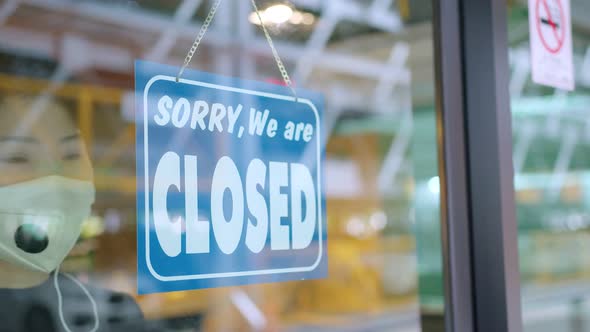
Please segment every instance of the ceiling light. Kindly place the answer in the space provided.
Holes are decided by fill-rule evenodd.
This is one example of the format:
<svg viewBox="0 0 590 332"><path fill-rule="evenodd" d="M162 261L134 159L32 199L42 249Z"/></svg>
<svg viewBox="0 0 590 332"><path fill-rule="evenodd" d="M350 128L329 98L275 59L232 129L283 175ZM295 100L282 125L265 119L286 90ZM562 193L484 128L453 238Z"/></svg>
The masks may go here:
<svg viewBox="0 0 590 332"><path fill-rule="evenodd" d="M295 11L297 12L294 12L289 21L290 21L290 23L294 25L298 25L303 23L303 16L301 12Z"/></svg>
<svg viewBox="0 0 590 332"><path fill-rule="evenodd" d="M281 24L286 22L290 20L294 13L291 7L283 4L277 4L269 7L264 11L263 20L272 23L277 24Z"/></svg>
<svg viewBox="0 0 590 332"><path fill-rule="evenodd" d="M309 13L304 13L303 16L302 20L303 24L308 25L312 25L315 21L315 17L313 14Z"/></svg>
<svg viewBox="0 0 590 332"><path fill-rule="evenodd" d="M293 25L312 25L316 20L314 14L297 11L286 5L282 4L275 4L262 11L260 14L260 18L264 24L280 25L288 22ZM256 11L249 14L249 22L256 25L262 25Z"/></svg>
<svg viewBox="0 0 590 332"><path fill-rule="evenodd" d="M260 25L260 21L256 12L252 12L249 16L249 19L250 23L257 25ZM263 15L264 14L260 15L263 16ZM263 18L264 20L264 17Z"/></svg>

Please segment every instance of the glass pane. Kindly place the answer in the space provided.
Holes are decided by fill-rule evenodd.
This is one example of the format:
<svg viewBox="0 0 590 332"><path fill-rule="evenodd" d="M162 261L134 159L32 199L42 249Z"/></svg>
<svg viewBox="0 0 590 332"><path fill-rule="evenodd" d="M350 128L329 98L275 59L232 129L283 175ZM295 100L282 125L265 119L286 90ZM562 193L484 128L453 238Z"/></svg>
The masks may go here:
<svg viewBox="0 0 590 332"><path fill-rule="evenodd" d="M528 16L534 12L528 9L525 2L513 2L509 7L509 24L510 56L512 73L510 85L513 121L514 162L522 289L523 316L525 331L558 331L571 332L590 331L590 312L588 292L590 288L590 232L589 206L590 200L590 158L589 123L587 113L590 107L590 2L571 0L571 11L573 26L573 45L576 86L574 91L568 92L535 84L531 79Z"/></svg>
<svg viewBox="0 0 590 332"><path fill-rule="evenodd" d="M325 178L327 206L329 275L326 279L141 295L137 294L135 114L133 61L137 58L180 66L213 1L104 1L90 0L6 1L0 5L0 230L0 331L65 331L64 322L74 331L90 331L99 320L101 331L442 331L444 321L434 91L432 12L430 0L356 1L258 0L264 19L296 86L324 93L326 104ZM240 78L284 84L248 1L224 1L189 68Z"/></svg>

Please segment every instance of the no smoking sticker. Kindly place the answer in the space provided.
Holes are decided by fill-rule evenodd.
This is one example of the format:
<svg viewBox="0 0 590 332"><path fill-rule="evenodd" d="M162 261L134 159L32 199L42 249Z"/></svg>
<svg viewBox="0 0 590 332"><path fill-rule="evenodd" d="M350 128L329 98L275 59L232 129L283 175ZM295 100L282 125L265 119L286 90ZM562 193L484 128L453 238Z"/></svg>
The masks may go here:
<svg viewBox="0 0 590 332"><path fill-rule="evenodd" d="M555 54L561 50L565 41L565 32L564 23L566 22L563 8L560 1L556 0L537 0L535 10L537 19L536 20L537 32L540 37L542 43L546 50Z"/></svg>
<svg viewBox="0 0 590 332"><path fill-rule="evenodd" d="M573 60L571 31L570 8L569 0L529 0L529 19L532 67L532 79L536 83L553 87L565 90L573 90L575 85L573 66Z"/></svg>

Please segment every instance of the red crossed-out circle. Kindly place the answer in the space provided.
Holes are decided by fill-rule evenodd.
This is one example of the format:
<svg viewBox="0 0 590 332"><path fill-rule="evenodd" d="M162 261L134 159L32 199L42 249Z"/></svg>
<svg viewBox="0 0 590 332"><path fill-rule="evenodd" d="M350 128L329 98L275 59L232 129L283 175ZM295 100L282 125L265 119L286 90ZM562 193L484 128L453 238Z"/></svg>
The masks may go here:
<svg viewBox="0 0 590 332"><path fill-rule="evenodd" d="M537 0L536 5L535 11L536 15L536 23L537 31L540 37L541 41L544 46L549 52L554 54L559 52L564 45L565 37L565 15L561 1L562 0L553 0L558 4L559 12L559 20L556 22L552 16L552 13L548 4L548 0ZM547 14L548 23L551 27L554 35L558 45L553 46L549 45L547 40L542 31L541 26L542 23L541 18L541 9L544 9Z"/></svg>

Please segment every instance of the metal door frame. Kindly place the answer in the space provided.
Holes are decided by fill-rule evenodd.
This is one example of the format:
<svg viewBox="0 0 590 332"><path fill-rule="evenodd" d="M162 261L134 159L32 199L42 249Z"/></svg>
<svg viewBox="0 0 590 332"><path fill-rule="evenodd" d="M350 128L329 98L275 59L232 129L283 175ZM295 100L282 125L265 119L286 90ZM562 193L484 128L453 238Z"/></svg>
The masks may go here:
<svg viewBox="0 0 590 332"><path fill-rule="evenodd" d="M511 113L510 109L507 25L507 0L434 0L433 33L435 44L438 143L441 186L441 228L445 291L445 331L522 332L522 322L515 203L513 179Z"/></svg>

